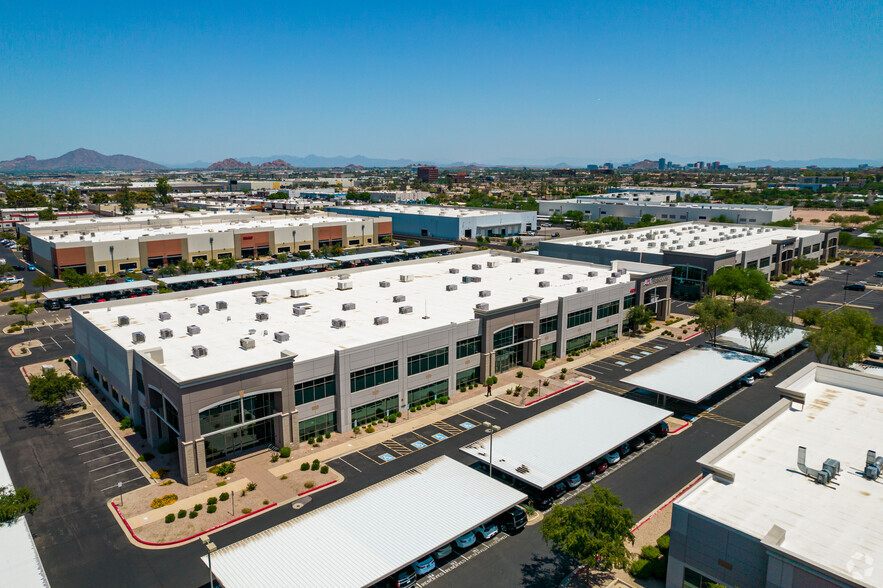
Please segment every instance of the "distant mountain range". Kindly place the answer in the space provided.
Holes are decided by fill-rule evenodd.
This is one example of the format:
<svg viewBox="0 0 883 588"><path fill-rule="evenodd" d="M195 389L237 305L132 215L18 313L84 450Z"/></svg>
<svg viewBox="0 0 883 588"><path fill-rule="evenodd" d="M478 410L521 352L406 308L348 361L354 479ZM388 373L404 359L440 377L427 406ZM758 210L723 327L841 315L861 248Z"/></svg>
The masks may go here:
<svg viewBox="0 0 883 588"><path fill-rule="evenodd" d="M31 155L6 161L0 162L0 172L73 171L125 171L166 169L165 166L142 159L126 155L104 155L93 150L80 148L69 152L59 157L40 160Z"/></svg>

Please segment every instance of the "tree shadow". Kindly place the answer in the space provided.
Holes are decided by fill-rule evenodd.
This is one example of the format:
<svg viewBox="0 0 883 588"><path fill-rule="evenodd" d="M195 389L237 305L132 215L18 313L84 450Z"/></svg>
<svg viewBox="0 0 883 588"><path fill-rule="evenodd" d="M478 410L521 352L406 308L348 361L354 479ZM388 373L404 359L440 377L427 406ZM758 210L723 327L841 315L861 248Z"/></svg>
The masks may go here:
<svg viewBox="0 0 883 588"><path fill-rule="evenodd" d="M48 428L54 425L54 421L74 412L75 408L71 406L53 406L51 407L39 406L28 411L24 418L25 423L32 428Z"/></svg>
<svg viewBox="0 0 883 588"><path fill-rule="evenodd" d="M522 579L522 586L529 588L546 588L550 586L556 586L579 564L577 560L559 551L553 551L551 555L545 555L541 556L534 554L530 561L521 565Z"/></svg>

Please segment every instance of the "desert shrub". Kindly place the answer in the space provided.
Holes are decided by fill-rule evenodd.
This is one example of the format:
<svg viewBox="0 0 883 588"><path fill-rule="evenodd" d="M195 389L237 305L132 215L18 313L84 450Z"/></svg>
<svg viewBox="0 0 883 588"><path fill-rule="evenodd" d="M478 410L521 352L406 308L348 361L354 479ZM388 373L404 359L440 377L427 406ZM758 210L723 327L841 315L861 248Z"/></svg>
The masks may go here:
<svg viewBox="0 0 883 588"><path fill-rule="evenodd" d="M246 507L241 510L242 514L248 514L252 512L252 509Z"/></svg>
<svg viewBox="0 0 883 588"><path fill-rule="evenodd" d="M150 478L158 480L164 478L169 472L169 468L160 468L150 473Z"/></svg>
<svg viewBox="0 0 883 588"><path fill-rule="evenodd" d="M145 462L150 460L154 458L155 457L152 453L148 452L146 452L138 456L138 461Z"/></svg>
<svg viewBox="0 0 883 588"><path fill-rule="evenodd" d="M185 518L187 514L187 511L183 509L180 509L177 514L177 518Z"/></svg>
<svg viewBox="0 0 883 588"><path fill-rule="evenodd" d="M177 495L173 494L169 494L153 499L151 503L151 508L155 509L170 505L175 503L178 499Z"/></svg>
<svg viewBox="0 0 883 588"><path fill-rule="evenodd" d="M574 361L573 357L569 356L567 356L566 360L567 362L571 362Z"/></svg>
<svg viewBox="0 0 883 588"><path fill-rule="evenodd" d="M194 519L197 518L199 513L195 510L194 510L189 513L189 517L190 519Z"/></svg>
<svg viewBox="0 0 883 588"><path fill-rule="evenodd" d="M207 503L209 506L214 505L216 505L218 501L217 497L210 497L209 499L208 497Z"/></svg>
<svg viewBox="0 0 883 588"><path fill-rule="evenodd" d="M203 507L204 506L200 503L197 503L193 508L194 511L201 511Z"/></svg>
<svg viewBox="0 0 883 588"><path fill-rule="evenodd" d="M217 511L217 507L215 504L211 504L206 509L209 514L213 513Z"/></svg>
<svg viewBox="0 0 883 588"><path fill-rule="evenodd" d="M316 471L320 469L320 462L318 459L314 459L311 465L311 470Z"/></svg>
<svg viewBox="0 0 883 588"><path fill-rule="evenodd" d="M235 471L236 465L234 462L225 462L212 467L208 471L217 475L217 476L222 477L231 474Z"/></svg>
<svg viewBox="0 0 883 588"><path fill-rule="evenodd" d="M374 426L370 425L367 427L366 426L366 431L367 433L371 433L375 432Z"/></svg>
<svg viewBox="0 0 883 588"><path fill-rule="evenodd" d="M282 480L287 480L288 478L288 476L287 475L283 475L279 478Z"/></svg>
<svg viewBox="0 0 883 588"><path fill-rule="evenodd" d="M565 376L563 373L559 375L559 379L561 380L565 380Z"/></svg>
<svg viewBox="0 0 883 588"><path fill-rule="evenodd" d="M165 523L169 524L170 523L174 522L175 518L175 515L170 513L171 514L167 514L165 518Z"/></svg>
<svg viewBox="0 0 883 588"><path fill-rule="evenodd" d="M223 501L227 501L229 498L229 493L225 492L224 492L219 496L219 500L223 502Z"/></svg>
<svg viewBox="0 0 883 588"><path fill-rule="evenodd" d="M279 455L282 459L286 459L290 457L291 453L291 448L287 446L280 448Z"/></svg>
<svg viewBox="0 0 883 588"><path fill-rule="evenodd" d="M120 422L119 426L120 430L124 430L128 429L132 427L132 419L129 417L124 417Z"/></svg>
<svg viewBox="0 0 883 588"><path fill-rule="evenodd" d="M567 369L566 367L562 367L561 369L561 373L564 374L566 374L568 370Z"/></svg>
<svg viewBox="0 0 883 588"><path fill-rule="evenodd" d="M314 487L315 485L316 484L312 481L308 481L304 483L304 486L306 489L310 489Z"/></svg>
<svg viewBox="0 0 883 588"><path fill-rule="evenodd" d="M660 556L660 550L655 546L644 546L641 550L641 557L645 559L652 560L658 559Z"/></svg>
<svg viewBox="0 0 883 588"><path fill-rule="evenodd" d="M544 380L542 384L544 387L548 387L550 382L548 381L550 380Z"/></svg>
<svg viewBox="0 0 883 588"><path fill-rule="evenodd" d="M326 474L329 472L329 468L327 465L323 465L320 469L321 474Z"/></svg>
<svg viewBox="0 0 883 588"><path fill-rule="evenodd" d="M519 371L515 373L517 378L522 378L523 376L523 371Z"/></svg>
<svg viewBox="0 0 883 588"><path fill-rule="evenodd" d="M220 481L216 483L216 487L221 487L226 485L226 481Z"/></svg>
<svg viewBox="0 0 883 588"><path fill-rule="evenodd" d="M255 490L257 487L257 483L251 482L249 482L246 487L246 490L250 492Z"/></svg>
<svg viewBox="0 0 883 588"><path fill-rule="evenodd" d="M629 573L635 578L639 580L645 580L650 578L652 573L651 562L645 559L637 559L630 564L629 569Z"/></svg>
<svg viewBox="0 0 883 588"><path fill-rule="evenodd" d="M168 479L159 484L161 486L168 486L174 483L174 481L170 479Z"/></svg>
<svg viewBox="0 0 883 588"><path fill-rule="evenodd" d="M279 454L277 453L272 453L271 456L271 461L272 463L276 463L279 459Z"/></svg>
<svg viewBox="0 0 883 588"><path fill-rule="evenodd" d="M263 505L267 505L271 502L267 499L264 499L262 502Z"/></svg>

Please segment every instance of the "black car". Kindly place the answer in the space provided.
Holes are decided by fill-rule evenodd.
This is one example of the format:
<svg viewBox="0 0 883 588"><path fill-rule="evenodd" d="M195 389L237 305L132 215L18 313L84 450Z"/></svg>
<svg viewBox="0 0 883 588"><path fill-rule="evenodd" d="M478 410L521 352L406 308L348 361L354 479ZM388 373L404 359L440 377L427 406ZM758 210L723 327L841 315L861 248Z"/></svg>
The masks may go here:
<svg viewBox="0 0 883 588"><path fill-rule="evenodd" d="M591 465L581 470L580 473L584 481L584 482L588 482L595 478L596 474L595 468Z"/></svg>
<svg viewBox="0 0 883 588"><path fill-rule="evenodd" d="M530 501L536 509L545 511L552 507L554 498L551 494L544 492L535 493L529 494Z"/></svg>
<svg viewBox="0 0 883 588"><path fill-rule="evenodd" d="M658 438L664 437L668 434L669 430L668 424L664 420L650 429L651 432L655 434Z"/></svg>
<svg viewBox="0 0 883 588"><path fill-rule="evenodd" d="M860 291L864 291L866 290L866 286L865 284L857 283L852 283L854 284L849 284L845 286L844 287L845 290Z"/></svg>
<svg viewBox="0 0 883 588"><path fill-rule="evenodd" d="M504 513L498 516L495 522L499 526L500 531L512 534L519 531L525 527L527 522L527 517L526 513L522 508L515 506Z"/></svg>
<svg viewBox="0 0 883 588"><path fill-rule="evenodd" d="M640 436L644 441L646 445L648 445L654 441L655 441L656 437L656 436L652 431L648 430L640 435Z"/></svg>
<svg viewBox="0 0 883 588"><path fill-rule="evenodd" d="M25 266L24 266L16 264L12 266L14 270L19 271L23 271L26 269Z"/></svg>

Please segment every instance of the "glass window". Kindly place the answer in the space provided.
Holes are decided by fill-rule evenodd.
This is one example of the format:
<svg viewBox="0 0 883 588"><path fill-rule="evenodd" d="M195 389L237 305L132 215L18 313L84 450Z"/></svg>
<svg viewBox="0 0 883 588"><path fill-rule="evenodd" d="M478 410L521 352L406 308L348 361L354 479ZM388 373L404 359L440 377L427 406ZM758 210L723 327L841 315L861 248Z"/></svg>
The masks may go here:
<svg viewBox="0 0 883 588"><path fill-rule="evenodd" d="M601 329L596 332L596 341L606 341L610 339L614 338L618 336L618 325L614 325Z"/></svg>
<svg viewBox="0 0 883 588"><path fill-rule="evenodd" d="M412 406L426 402L448 394L448 380L443 380L434 383L419 387L415 389L408 391L408 403Z"/></svg>
<svg viewBox="0 0 883 588"><path fill-rule="evenodd" d="M408 357L408 376L420 373L443 366L448 364L448 348L446 347Z"/></svg>
<svg viewBox="0 0 883 588"><path fill-rule="evenodd" d="M566 353L570 354L576 351L589 347L591 344L591 334L585 334L571 339L566 342Z"/></svg>
<svg viewBox="0 0 883 588"><path fill-rule="evenodd" d="M555 356L555 349L556 343L550 343L545 345L541 346L540 351L540 359L549 359Z"/></svg>
<svg viewBox="0 0 883 588"><path fill-rule="evenodd" d="M540 334L543 334L555 331L557 331L558 327L558 316L556 315L540 319Z"/></svg>
<svg viewBox="0 0 883 588"><path fill-rule="evenodd" d="M457 359L470 356L480 352L481 340L480 336L465 339L457 342L456 351L456 355Z"/></svg>
<svg viewBox="0 0 883 588"><path fill-rule="evenodd" d="M758 265L758 261L756 260L755 260L747 263L746 268L751 269L756 269Z"/></svg>
<svg viewBox="0 0 883 588"><path fill-rule="evenodd" d="M337 415L334 411L333 412L307 419L299 422L299 437L302 442L326 433L330 433L335 431L337 426Z"/></svg>
<svg viewBox="0 0 883 588"><path fill-rule="evenodd" d="M136 390L142 394L145 394L145 388L143 380L142 372L135 370L136 382Z"/></svg>
<svg viewBox="0 0 883 588"><path fill-rule="evenodd" d="M803 255L806 255L810 253L811 249L810 245L805 247L803 247L802 252Z"/></svg>
<svg viewBox="0 0 883 588"><path fill-rule="evenodd" d="M199 412L200 428L201 435L206 435L218 430L225 429L241 424L271 416L276 413L275 406L275 394L271 392L247 396L241 399L237 398ZM178 419L177 412L169 402L164 399L166 411L166 420L177 429L177 423Z"/></svg>
<svg viewBox="0 0 883 588"><path fill-rule="evenodd" d="M324 377L309 381L298 383L294 385L295 401L296 405L306 404L331 396L335 395L335 379L334 375Z"/></svg>
<svg viewBox="0 0 883 588"><path fill-rule="evenodd" d="M467 387L470 385L479 385L479 367L475 367L456 373L456 388Z"/></svg>
<svg viewBox="0 0 883 588"><path fill-rule="evenodd" d="M205 448L206 460L208 464L215 463L227 457L255 447L263 447L275 440L273 419L246 424L231 430L205 436Z"/></svg>
<svg viewBox="0 0 883 588"><path fill-rule="evenodd" d="M592 322L592 318L593 308L589 308L569 313L567 316L567 328L570 328Z"/></svg>
<svg viewBox="0 0 883 588"><path fill-rule="evenodd" d="M635 306L636 302L636 294L631 294L624 297L623 300L623 309L625 310Z"/></svg>
<svg viewBox="0 0 883 588"><path fill-rule="evenodd" d="M398 413L398 395L383 399L352 409L351 414L353 426L363 425L369 422L380 419L390 414Z"/></svg>
<svg viewBox="0 0 883 588"><path fill-rule="evenodd" d="M759 263L759 267L762 268L768 267L770 264L770 257L764 257L766 258L761 258Z"/></svg>
<svg viewBox="0 0 883 588"><path fill-rule="evenodd" d="M528 334L529 324L521 324L510 327L508 327L499 331L494 334L494 349L497 349L522 342L527 338Z"/></svg>
<svg viewBox="0 0 883 588"><path fill-rule="evenodd" d="M608 317L619 313L619 301L609 302L598 306L597 318L600 319Z"/></svg>
<svg viewBox="0 0 883 588"><path fill-rule="evenodd" d="M812 245L812 250L813 252L817 252L820 250L821 246L820 242Z"/></svg>
<svg viewBox="0 0 883 588"><path fill-rule="evenodd" d="M395 361L351 372L351 392L356 392L361 390L397 380L398 378L398 362Z"/></svg>

